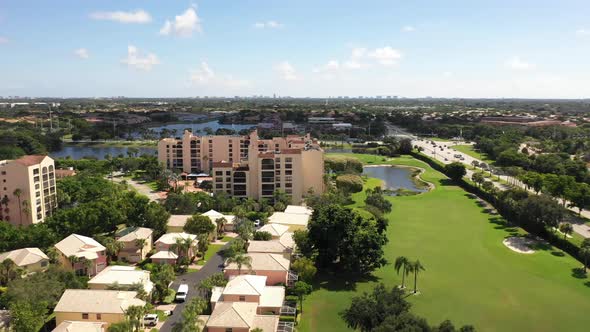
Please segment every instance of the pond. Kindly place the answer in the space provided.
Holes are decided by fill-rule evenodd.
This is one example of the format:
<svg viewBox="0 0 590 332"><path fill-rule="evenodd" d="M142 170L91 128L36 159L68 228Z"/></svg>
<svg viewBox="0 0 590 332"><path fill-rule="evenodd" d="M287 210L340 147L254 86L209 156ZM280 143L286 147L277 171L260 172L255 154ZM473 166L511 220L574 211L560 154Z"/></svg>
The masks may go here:
<svg viewBox="0 0 590 332"><path fill-rule="evenodd" d="M173 133L174 136L178 137L182 135L185 129L190 129L194 134L205 135L205 128L211 128L214 132L218 129L224 128L225 129L232 129L238 132L244 129L249 129L256 126L251 124L222 124L217 121L208 121L210 122L194 123L190 122L169 124L158 126L143 128L130 134L133 139L154 139L152 138L158 139L161 131L166 130Z"/></svg>
<svg viewBox="0 0 590 332"><path fill-rule="evenodd" d="M363 167L363 174L367 175L367 176L380 179L384 182L384 189L392 190L393 191L400 190L416 192L424 192L428 191L428 187L425 184L424 186L418 185L412 176L414 169L410 168L390 166L385 165L383 166L367 166Z"/></svg>
<svg viewBox="0 0 590 332"><path fill-rule="evenodd" d="M120 146L119 147L115 146L110 147L108 146L95 146L73 145L64 145L60 151L51 152L49 155L53 158L65 158L69 156L72 159L81 159L84 157L92 156L98 159L105 159L105 155L117 156L121 154L127 157L127 152L130 147ZM157 151L156 147L138 147L139 155L146 154L155 155Z"/></svg>

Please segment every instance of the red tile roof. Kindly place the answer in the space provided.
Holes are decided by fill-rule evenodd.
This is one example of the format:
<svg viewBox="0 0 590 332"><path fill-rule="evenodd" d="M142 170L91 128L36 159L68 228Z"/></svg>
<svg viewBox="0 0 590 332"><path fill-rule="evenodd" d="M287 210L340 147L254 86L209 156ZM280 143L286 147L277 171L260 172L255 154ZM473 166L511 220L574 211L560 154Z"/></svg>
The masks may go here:
<svg viewBox="0 0 590 332"><path fill-rule="evenodd" d="M213 162L213 167L217 167L221 168L232 167L232 163L228 162Z"/></svg>
<svg viewBox="0 0 590 332"><path fill-rule="evenodd" d="M44 160L47 156L45 155L27 155L15 160L15 162L17 162L25 166L32 166L38 164Z"/></svg>
<svg viewBox="0 0 590 332"><path fill-rule="evenodd" d="M302 149L282 149L281 152L283 154L301 154Z"/></svg>

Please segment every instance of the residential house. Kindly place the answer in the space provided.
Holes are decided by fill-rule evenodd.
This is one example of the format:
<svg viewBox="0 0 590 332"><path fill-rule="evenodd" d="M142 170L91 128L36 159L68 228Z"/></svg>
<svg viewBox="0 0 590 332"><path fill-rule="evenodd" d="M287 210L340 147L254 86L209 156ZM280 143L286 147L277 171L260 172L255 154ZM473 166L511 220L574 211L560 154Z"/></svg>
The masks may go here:
<svg viewBox="0 0 590 332"><path fill-rule="evenodd" d="M277 239L289 231L289 226L287 226L279 224L270 224L270 223L263 226L257 231L262 232L266 232L270 233L273 239Z"/></svg>
<svg viewBox="0 0 590 332"><path fill-rule="evenodd" d="M249 253L245 254L251 258L250 267L242 265L241 272L236 263L227 264L224 270L224 275L228 278L242 274L254 274L268 277L266 281L267 285L286 284L290 284L290 276L292 275L289 270L291 261L280 254L258 253Z"/></svg>
<svg viewBox="0 0 590 332"><path fill-rule="evenodd" d="M275 315L261 315L257 314L258 304L253 302L221 302L216 305L210 316L200 316L199 318L204 321L207 332L248 332L258 328L265 332L277 332L279 323L279 316Z"/></svg>
<svg viewBox="0 0 590 332"><path fill-rule="evenodd" d="M40 249L36 248L23 248L4 253L0 253L0 262L8 259L12 260L15 264L17 266L23 270L25 274L29 274L37 272L41 272L46 270L49 264L49 260L48 256L43 253Z"/></svg>
<svg viewBox="0 0 590 332"><path fill-rule="evenodd" d="M217 225L217 220L221 218L225 218L226 222L223 227L223 231L225 231L230 232L234 230L234 226L235 216L233 215L226 215L221 213L214 210L210 210L206 212L201 215L209 217L212 222L216 225Z"/></svg>
<svg viewBox="0 0 590 332"><path fill-rule="evenodd" d="M287 232L281 236L277 239L275 239L268 241L249 241L247 253L265 253L278 254L283 255L286 259L290 259L294 249L295 245L293 238L293 233Z"/></svg>
<svg viewBox="0 0 590 332"><path fill-rule="evenodd" d="M284 212L276 212L271 215L268 220L268 223L273 224L278 224L288 226L290 231L301 230L306 229L308 224L311 217L312 211L308 208L300 206L289 205Z"/></svg>
<svg viewBox="0 0 590 332"><path fill-rule="evenodd" d="M197 236L195 235L182 232L183 233L168 233L163 235L156 241L154 245L157 252L150 257L153 263L168 264L172 264L176 263L176 259L181 256L187 255L190 259L196 255L196 248L198 243ZM191 245L186 253L179 250L180 249L175 247L178 240L191 240Z"/></svg>
<svg viewBox="0 0 590 332"><path fill-rule="evenodd" d="M123 243L123 249L119 252L118 257L123 260L133 263L137 263L143 261L152 248L153 238L153 230L149 228L137 227L129 227L122 230L115 235L118 242Z"/></svg>
<svg viewBox="0 0 590 332"><path fill-rule="evenodd" d="M55 315L56 325L58 326L65 321L100 322L105 323L107 327L111 324L120 322L125 320L125 311L131 306L145 306L146 302L137 298L137 292L133 291L101 290L67 289L63 294L60 299L54 310Z"/></svg>
<svg viewBox="0 0 590 332"><path fill-rule="evenodd" d="M193 215L170 215L170 216L167 223L167 232L172 233L179 233L184 232L184 227L187 221Z"/></svg>
<svg viewBox="0 0 590 332"><path fill-rule="evenodd" d="M107 332L107 323L101 322L93 322L71 321L64 321L51 331L53 332Z"/></svg>
<svg viewBox="0 0 590 332"><path fill-rule="evenodd" d="M107 261L106 248L92 238L76 234L71 234L71 235L62 240L55 245L59 255L59 261L66 269L75 271L79 275L87 275L91 277L103 270L107 265Z"/></svg>
<svg viewBox="0 0 590 332"><path fill-rule="evenodd" d="M258 304L257 311L258 314L272 314L279 315L285 298L285 288L282 286L267 286L266 281L268 277L257 275L241 275L230 278L230 279L225 287L214 287L212 291L211 304L212 310L215 310L216 305L223 302L251 302Z"/></svg>
<svg viewBox="0 0 590 332"><path fill-rule="evenodd" d="M139 270L132 266L122 266L112 265L114 266L109 266L92 278L88 283L88 288L96 290L106 290L116 285L116 286L127 289L138 284L142 286L145 292L149 295L152 291L154 286L150 279L150 271Z"/></svg>

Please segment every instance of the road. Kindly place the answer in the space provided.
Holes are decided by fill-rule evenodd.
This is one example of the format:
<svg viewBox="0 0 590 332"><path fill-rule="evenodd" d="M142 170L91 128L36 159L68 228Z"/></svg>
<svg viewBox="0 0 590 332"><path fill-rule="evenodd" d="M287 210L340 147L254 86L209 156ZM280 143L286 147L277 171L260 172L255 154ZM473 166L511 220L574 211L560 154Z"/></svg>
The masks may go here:
<svg viewBox="0 0 590 332"><path fill-rule="evenodd" d="M145 185L133 180L115 176L111 179L115 182L119 182L126 181L127 184L131 186L138 192L146 196L151 200L149 201L159 201L160 197L157 193L158 192L153 191L149 186Z"/></svg>
<svg viewBox="0 0 590 332"><path fill-rule="evenodd" d="M197 287L203 279L207 278L214 274L222 271L221 265L224 261L223 257L218 253L211 258L199 271L185 274L177 277L170 288L177 289L180 284L189 284L189 291L186 302L177 304L177 305L172 316L168 317L164 324L159 331L164 332L171 332L174 324L181 320L182 315L181 314L186 304L194 297L198 295Z"/></svg>
<svg viewBox="0 0 590 332"><path fill-rule="evenodd" d="M435 141L436 147L433 146L430 139L419 139L401 128L388 123L388 135L399 137L412 137L412 145L422 147L425 154L432 157L445 164L453 162L460 162L466 165L466 177L471 178L474 172L471 168L474 160L481 164L483 162L466 154L453 149L453 145L460 145L471 144L466 142L449 142ZM487 180L492 180L493 185L500 190L506 190L511 187L500 182L496 181L498 177L506 183L534 193L533 189L527 189L525 185L519 180L513 177L505 175L499 175L495 174L493 177ZM590 226L582 223L572 225L575 232L585 238L590 238ZM590 219L590 210L582 210L580 215L585 218ZM576 208L568 207L568 209L576 214L580 211ZM563 204L562 200L558 199L559 203ZM457 159L456 155L462 157Z"/></svg>

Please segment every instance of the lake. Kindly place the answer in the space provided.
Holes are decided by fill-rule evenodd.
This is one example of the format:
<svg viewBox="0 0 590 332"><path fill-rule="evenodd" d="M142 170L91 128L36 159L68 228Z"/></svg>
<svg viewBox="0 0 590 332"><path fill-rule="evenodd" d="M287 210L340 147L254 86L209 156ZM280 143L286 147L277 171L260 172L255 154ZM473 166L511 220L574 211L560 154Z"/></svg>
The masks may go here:
<svg viewBox="0 0 590 332"><path fill-rule="evenodd" d="M117 156L121 154L127 157L127 152L130 147L104 146L105 147L97 146L71 145L64 145L62 149L59 151L49 153L49 156L53 158L65 158L69 156L73 159L82 159L83 157L92 156L98 159L105 159L105 155ZM145 154L156 155L157 151L156 147L138 147L139 154Z"/></svg>
<svg viewBox="0 0 590 332"><path fill-rule="evenodd" d="M404 189L416 192L425 192L429 190L426 188L421 188L417 187L412 178L413 169L409 168L390 166L365 166L363 169L363 174L367 175L367 176L383 180L385 189L393 190Z"/></svg>
<svg viewBox="0 0 590 332"><path fill-rule="evenodd" d="M182 135L185 129L191 129L193 133L203 135L206 127L211 128L214 132L218 129L232 129L238 132L241 130L256 127L256 125L248 124L222 124L217 121L212 121L200 123L193 123L189 122L169 124L158 126L144 128L132 133L131 137L136 139L139 138L143 138L143 133L147 131L156 138L159 138L160 132L165 129L174 132L174 136L178 137Z"/></svg>

